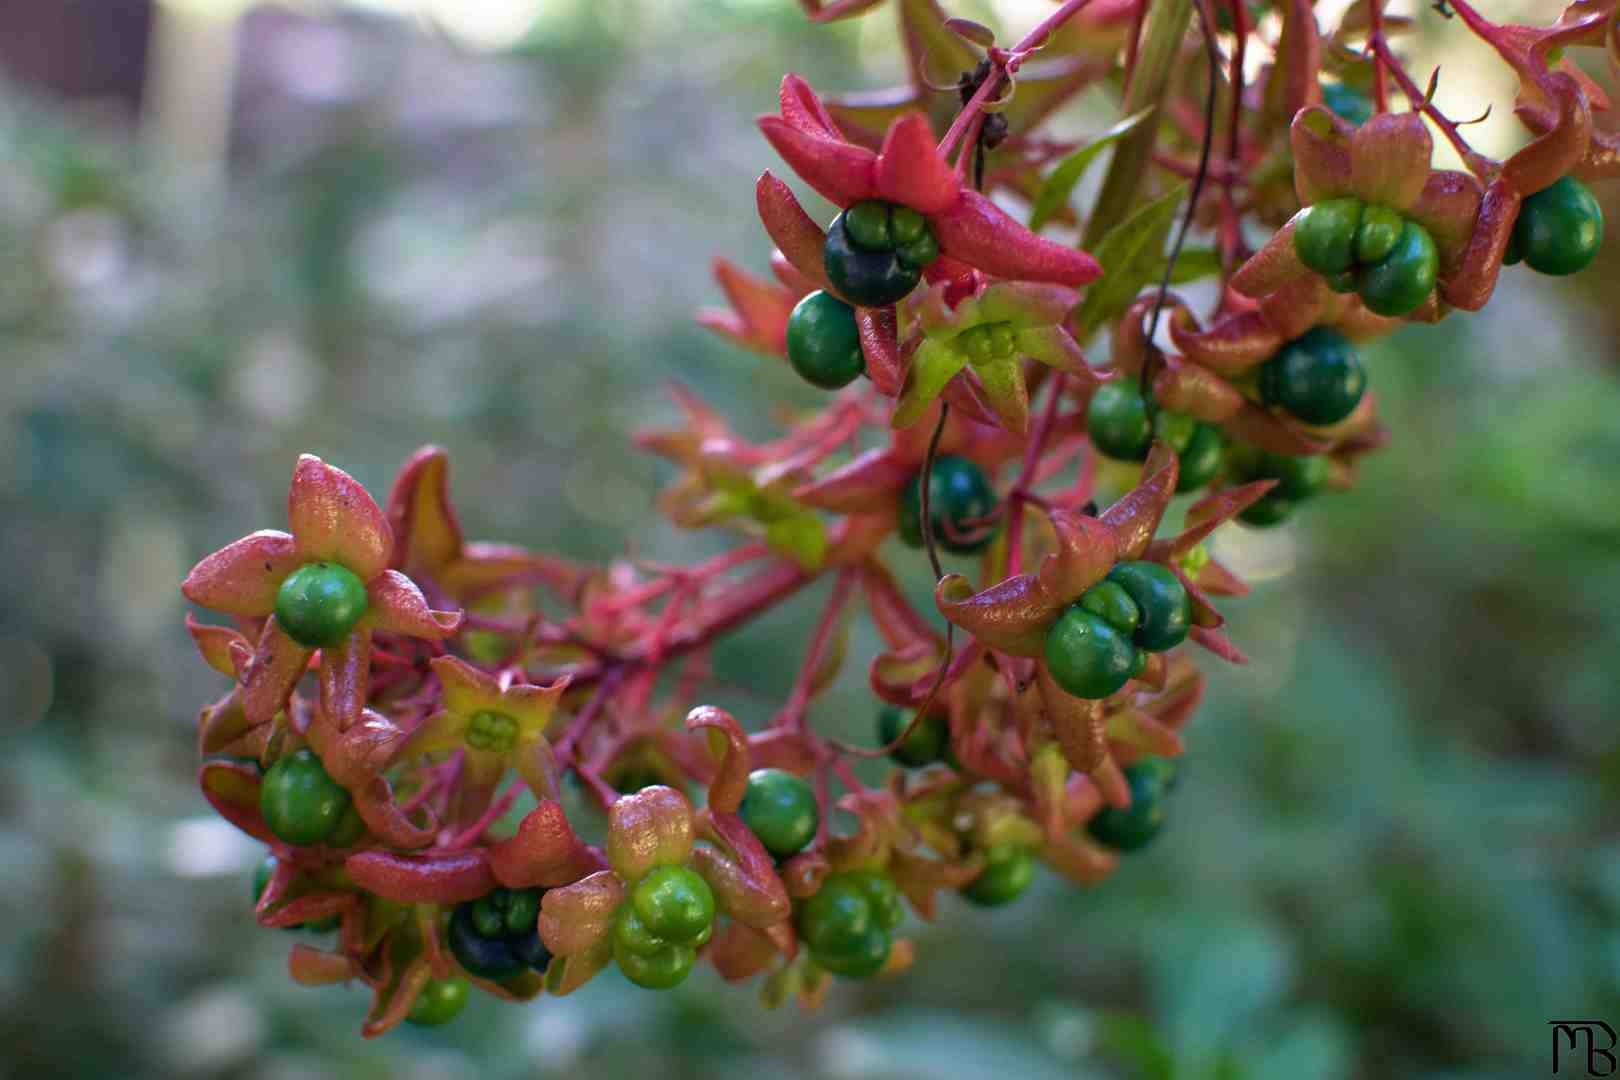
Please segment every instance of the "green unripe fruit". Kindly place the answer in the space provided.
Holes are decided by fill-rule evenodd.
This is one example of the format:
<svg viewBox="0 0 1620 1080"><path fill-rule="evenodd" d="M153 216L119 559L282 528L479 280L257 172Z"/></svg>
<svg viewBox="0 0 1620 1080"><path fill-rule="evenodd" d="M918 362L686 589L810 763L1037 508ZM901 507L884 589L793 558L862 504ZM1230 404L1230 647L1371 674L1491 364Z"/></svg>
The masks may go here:
<svg viewBox="0 0 1620 1080"><path fill-rule="evenodd" d="M857 947L870 929L882 929L874 915L872 902L861 882L846 874L834 874L827 878L817 892L803 903L798 918L799 933L814 952L831 954L846 952Z"/></svg>
<svg viewBox="0 0 1620 1080"><path fill-rule="evenodd" d="M1145 458L1151 443L1152 432L1146 403L1134 379L1113 379L1100 385L1093 394L1087 409L1087 429L1091 442L1098 452L1117 460L1139 461Z"/></svg>
<svg viewBox="0 0 1620 1080"><path fill-rule="evenodd" d="M919 272L935 261L940 256L937 241L931 232L925 231L917 240L897 247L896 254L902 266L910 270Z"/></svg>
<svg viewBox="0 0 1620 1080"><path fill-rule="evenodd" d="M1257 527L1267 527L1279 524L1291 517L1296 505L1294 501L1274 494L1268 493L1239 513L1238 518L1243 523Z"/></svg>
<svg viewBox="0 0 1620 1080"><path fill-rule="evenodd" d="M890 211L889 232L894 247L902 249L924 239L932 241L932 234L924 215L909 207L895 204Z"/></svg>
<svg viewBox="0 0 1620 1080"><path fill-rule="evenodd" d="M1324 105L1346 122L1354 126L1360 126L1370 119L1373 114L1372 103L1368 97L1356 90L1341 83L1332 82L1321 84Z"/></svg>
<svg viewBox="0 0 1620 1080"><path fill-rule="evenodd" d="M823 389L836 389L847 385L863 373L865 361L853 308L825 291L818 290L807 295L794 307L787 324L786 341L789 361L796 372L809 383Z"/></svg>
<svg viewBox="0 0 1620 1080"><path fill-rule="evenodd" d="M463 978L431 979L419 993L406 1018L407 1022L421 1026L435 1026L444 1024L455 1018L465 1007L469 998L469 983Z"/></svg>
<svg viewBox="0 0 1620 1080"><path fill-rule="evenodd" d="M343 642L367 609L366 585L352 571L336 563L308 563L296 570L284 580L277 592L274 611L277 625L296 642L308 648L333 647Z"/></svg>
<svg viewBox="0 0 1620 1080"><path fill-rule="evenodd" d="M322 841L335 831L351 803L349 792L332 780L314 751L305 748L281 758L265 774L260 789L260 810L271 831L282 840L293 845L308 845Z"/></svg>
<svg viewBox="0 0 1620 1080"><path fill-rule="evenodd" d="M774 768L755 769L749 774L745 794L738 812L744 822L773 856L785 858L797 853L814 839L819 823L819 811L814 791L806 780L788 771Z"/></svg>
<svg viewBox="0 0 1620 1080"><path fill-rule="evenodd" d="M1428 232L1418 224L1407 220L1394 247L1385 259L1363 270L1359 280L1359 295L1369 311L1388 317L1400 317L1408 314L1424 303L1435 287L1439 265L1438 252Z"/></svg>
<svg viewBox="0 0 1620 1080"><path fill-rule="evenodd" d="M711 926L715 915L715 900L709 884L697 873L683 866L658 866L647 873L631 890L631 905L636 915L651 934L671 943L688 944L702 937Z"/></svg>
<svg viewBox="0 0 1620 1080"><path fill-rule="evenodd" d="M1260 367L1258 387L1266 404L1280 407L1307 424L1328 425L1343 420L1355 410L1365 391L1366 377L1354 347L1344 335L1328 327L1316 327L1283 347Z"/></svg>
<svg viewBox="0 0 1620 1080"><path fill-rule="evenodd" d="M859 938L847 947L836 950L811 950L813 959L826 970L834 974L852 978L868 978L880 972L887 962L892 946L892 936L879 926L872 925Z"/></svg>
<svg viewBox="0 0 1620 1080"><path fill-rule="evenodd" d="M1375 264L1386 258L1396 245L1404 228L1405 219L1391 208L1380 206L1367 206L1363 211L1361 221L1355 236L1355 257L1357 262L1368 265Z"/></svg>
<svg viewBox="0 0 1620 1080"><path fill-rule="evenodd" d="M668 989L685 980L695 962L695 945L671 943L652 932L638 917L632 906L621 910L613 928L612 949L615 961L628 979L637 985L649 989Z"/></svg>
<svg viewBox="0 0 1620 1080"><path fill-rule="evenodd" d="M1126 684L1136 663L1136 650L1129 637L1098 616L1075 606L1065 611L1047 632L1044 650L1047 666L1053 678L1063 690L1073 696L1086 699L1106 698Z"/></svg>
<svg viewBox="0 0 1620 1080"><path fill-rule="evenodd" d="M1198 490L1209 484L1221 470L1224 458L1225 441L1219 428L1206 423L1199 423L1185 450L1180 453L1177 493L1185 493Z"/></svg>
<svg viewBox="0 0 1620 1080"><path fill-rule="evenodd" d="M846 872L845 877L855 885L867 898L874 921L884 930L893 930L903 921L905 913L900 893L892 878L878 870L867 869Z"/></svg>
<svg viewBox="0 0 1620 1080"><path fill-rule="evenodd" d="M949 727L947 718L943 712L931 712L923 717L912 729L905 739L888 754L892 760L909 768L919 768L939 761L949 744ZM905 730L910 721L910 713L891 705L880 710L878 724L878 738L881 745L889 745Z"/></svg>
<svg viewBox="0 0 1620 1080"><path fill-rule="evenodd" d="M1329 478L1330 466L1326 457L1321 455L1297 456L1266 453L1260 456L1257 475L1263 478L1276 478L1279 482L1272 493L1291 500L1298 501L1313 496L1321 491Z"/></svg>
<svg viewBox="0 0 1620 1080"><path fill-rule="evenodd" d="M468 905L472 925L486 938L526 933L536 927L541 903L541 891L537 889L498 889Z"/></svg>
<svg viewBox="0 0 1620 1080"><path fill-rule="evenodd" d="M986 852L987 860L983 871L961 890L964 897L979 906L999 906L1013 901L1026 891L1034 879L1035 863L1033 855L1026 849L1009 844L995 845Z"/></svg>
<svg viewBox="0 0 1620 1080"><path fill-rule="evenodd" d="M324 841L329 847L338 848L352 847L360 843L367 835L368 827L352 800L337 825Z"/></svg>
<svg viewBox="0 0 1620 1080"><path fill-rule="evenodd" d="M983 471L971 460L945 454L934 459L930 483L929 511L936 543L955 554L971 554L982 550L993 539L993 530L976 522L989 516L995 508L996 498ZM921 471L908 484L902 497L898 524L901 541L913 547L924 547L921 507Z"/></svg>
<svg viewBox="0 0 1620 1080"><path fill-rule="evenodd" d="M1343 295L1355 293L1359 287L1358 276L1356 270L1350 269L1338 274L1326 276L1326 283L1333 292Z"/></svg>
<svg viewBox="0 0 1620 1080"><path fill-rule="evenodd" d="M847 213L838 215L829 229L824 249L824 269L837 292L850 302L863 307L883 307L893 304L911 292L920 280L920 268L907 267L893 250L870 250L860 247L851 237L846 228Z"/></svg>
<svg viewBox="0 0 1620 1080"><path fill-rule="evenodd" d="M1550 186L1526 198L1521 207L1513 232L1513 246L1531 268L1548 275L1568 275L1585 268L1597 254L1603 239L1603 217L1600 205L1587 187L1572 176L1564 176Z"/></svg>
<svg viewBox="0 0 1620 1080"><path fill-rule="evenodd" d="M505 932L488 932L488 926L479 922L475 916L473 904L462 904L457 906L451 917L446 937L452 954L465 970L482 978L503 979L523 970L524 964L514 953Z"/></svg>
<svg viewBox="0 0 1620 1080"><path fill-rule="evenodd" d="M1141 610L1121 583L1105 579L1092 587L1083 594L1079 602L1081 609L1102 618L1121 633L1129 637L1135 634L1141 619Z"/></svg>
<svg viewBox="0 0 1620 1080"><path fill-rule="evenodd" d="M891 233L891 215L890 204L876 200L868 200L849 207L844 214L845 226L852 241L859 247L867 251L890 251L896 246Z"/></svg>
<svg viewBox="0 0 1620 1080"><path fill-rule="evenodd" d="M1155 414L1152 425L1153 435L1168 444L1179 455L1186 449L1200 426L1196 419L1188 415L1162 410Z"/></svg>
<svg viewBox="0 0 1620 1080"><path fill-rule="evenodd" d="M1350 269L1355 263L1355 240L1361 217L1363 203L1352 195L1316 203L1300 211L1294 218L1293 242L1296 253L1302 262L1313 271L1328 276L1340 274Z"/></svg>
<svg viewBox="0 0 1620 1080"><path fill-rule="evenodd" d="M1166 768L1163 762L1146 759L1126 768L1124 772L1132 796L1129 810L1106 806L1094 816L1087 826L1089 834L1101 844L1118 851L1135 851L1149 843L1162 829L1166 814L1166 798L1174 780L1174 770Z"/></svg>
<svg viewBox="0 0 1620 1080"><path fill-rule="evenodd" d="M1133 638L1137 645L1149 651L1164 651L1179 645L1188 635L1191 625L1191 602L1185 587L1171 570L1158 563L1146 561L1133 561L1118 564L1109 572L1107 580L1122 586L1141 611L1141 619Z"/></svg>

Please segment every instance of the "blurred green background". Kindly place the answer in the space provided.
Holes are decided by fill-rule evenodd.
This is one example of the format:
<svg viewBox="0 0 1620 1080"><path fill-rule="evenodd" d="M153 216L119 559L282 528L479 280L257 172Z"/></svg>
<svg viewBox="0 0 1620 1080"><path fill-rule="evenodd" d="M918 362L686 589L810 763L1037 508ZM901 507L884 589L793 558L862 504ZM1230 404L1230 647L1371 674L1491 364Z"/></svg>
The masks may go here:
<svg viewBox="0 0 1620 1080"><path fill-rule="evenodd" d="M707 260L722 251L761 271L769 248L752 211L751 180L774 159L750 125L789 68L828 88L885 85L899 74L892 15L815 30L788 0L524 0L439 6L438 23L371 10L65 2L0 8L0 141L0 689L0 1077L489 1078L532 1076L1467 1078L1542 1076L1550 1067L1548 1019L1620 1015L1620 402L1614 250L1572 282L1511 270L1486 313L1402 332L1367 353L1392 440L1351 494L1318 501L1296 526L1223 536L1217 552L1252 575L1255 593L1226 608L1252 666L1215 670L1166 836L1102 887L1082 893L1046 876L1021 904L989 913L950 903L937 925L913 925L921 959L901 980L838 987L821 1013L770 1012L705 969L671 994L639 992L610 972L574 997L515 1007L479 999L455 1025L360 1041L361 989L298 989L283 974L291 934L257 929L248 910L254 845L211 817L192 783L194 710L222 690L185 638L177 582L194 559L253 528L279 526L291 462L306 449L345 466L381 496L403 456L428 440L450 448L457 499L469 532L598 560L628 551L681 559L716 550L716 538L674 533L649 508L669 470L626 447L628 431L672 417L667 382L682 380L760 437L775 403L813 404L816 392L695 328L690 311L718 299ZM757 722L785 692L818 598L808 595L720 651L721 701ZM817 721L856 738L867 735L866 634ZM964 4L963 13L1029 19L1031 3ZM1080 131L1109 123L1105 92L1074 112ZM1423 46L1443 53L1458 29L1425 16ZM912 584L927 588L921 558L905 556Z"/></svg>

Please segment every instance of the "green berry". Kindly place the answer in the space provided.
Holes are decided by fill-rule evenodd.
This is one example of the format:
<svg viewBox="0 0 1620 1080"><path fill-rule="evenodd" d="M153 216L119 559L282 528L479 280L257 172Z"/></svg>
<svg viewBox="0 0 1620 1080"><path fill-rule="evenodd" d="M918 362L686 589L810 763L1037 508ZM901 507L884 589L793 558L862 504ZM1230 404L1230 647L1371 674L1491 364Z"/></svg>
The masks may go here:
<svg viewBox="0 0 1620 1080"><path fill-rule="evenodd" d="M694 947L682 945L665 945L651 952L639 953L622 949L616 939L614 943L614 958L623 974L633 983L643 988L657 990L670 989L684 981L694 966L696 955Z"/></svg>
<svg viewBox="0 0 1620 1080"><path fill-rule="evenodd" d="M787 323L786 340L789 361L796 372L809 383L823 389L836 389L847 385L863 373L865 362L853 308L828 292L818 290L807 294L794 308Z"/></svg>
<svg viewBox="0 0 1620 1080"><path fill-rule="evenodd" d="M828 876L818 891L804 902L799 912L798 925L799 933L812 950L818 953L834 953L846 951L857 946L863 936L872 928L881 929L874 916L871 900L861 883L846 873Z"/></svg>
<svg viewBox="0 0 1620 1080"><path fill-rule="evenodd" d="M1373 115L1372 103L1368 97L1356 90L1341 83L1325 83L1321 86L1324 105L1349 124L1360 127Z"/></svg>
<svg viewBox="0 0 1620 1080"><path fill-rule="evenodd" d="M1355 293L1359 287L1358 275L1355 270L1351 269L1338 274L1326 276L1326 283L1333 292L1344 295Z"/></svg>
<svg viewBox="0 0 1620 1080"><path fill-rule="evenodd" d="M1354 243L1362 212L1362 202L1352 195L1316 203L1300 211L1294 218L1293 240L1296 253L1304 264L1317 273L1329 276L1343 273L1354 265Z"/></svg>
<svg viewBox="0 0 1620 1080"><path fill-rule="evenodd" d="M1359 293L1365 306L1374 313L1388 317L1404 316L1416 309L1427 299L1435 287L1439 263L1437 250L1429 233L1415 222L1406 221L1394 247L1384 260L1364 269L1359 280Z"/></svg>
<svg viewBox="0 0 1620 1080"><path fill-rule="evenodd" d="M1381 206L1367 206L1363 212L1360 224L1355 235L1355 260L1364 265L1376 264L1386 258L1396 245L1404 228L1405 220L1394 210Z"/></svg>
<svg viewBox="0 0 1620 1080"><path fill-rule="evenodd" d="M932 232L926 231L917 240L897 247L896 254L902 266L908 269L919 272L935 261L939 254L938 244Z"/></svg>
<svg viewBox="0 0 1620 1080"><path fill-rule="evenodd" d="M899 890L891 877L879 870L865 869L846 872L845 877L854 883L867 898L873 918L878 926L885 930L893 930L903 921L905 912Z"/></svg>
<svg viewBox="0 0 1620 1080"><path fill-rule="evenodd" d="M861 249L880 252L893 250L896 245L891 232L891 204L877 200L868 200L849 207L844 214L845 224L851 240Z"/></svg>
<svg viewBox="0 0 1620 1080"><path fill-rule="evenodd" d="M994 531L978 521L990 515L996 506L996 498L982 469L967 458L946 455L935 458L930 481L929 508L935 542L949 551L958 554L972 554L988 546ZM902 497L899 521L900 538L910 547L924 546L921 509L921 475L920 471L908 485Z"/></svg>
<svg viewBox="0 0 1620 1080"><path fill-rule="evenodd" d="M1186 448L1180 453L1178 479L1176 491L1180 494L1198 490L1208 485L1220 471L1224 458L1225 441L1219 428L1206 423L1199 423Z"/></svg>
<svg viewBox="0 0 1620 1080"><path fill-rule="evenodd" d="M1026 849L1009 844L995 845L986 852L987 860L983 871L961 890L963 896L979 906L998 906L1011 902L1025 892L1034 879L1035 861L1033 855Z"/></svg>
<svg viewBox="0 0 1620 1080"><path fill-rule="evenodd" d="M751 771L739 813L744 822L773 856L784 859L799 852L814 839L819 823L819 811L814 791L806 780L788 771L775 768L763 768Z"/></svg>
<svg viewBox="0 0 1620 1080"><path fill-rule="evenodd" d="M1603 239L1603 218L1600 205L1587 187L1573 176L1564 176L1550 186L1526 198L1521 207L1513 232L1514 248L1531 268L1543 274L1568 275L1585 268L1597 254Z"/></svg>
<svg viewBox="0 0 1620 1080"><path fill-rule="evenodd" d="M1353 345L1339 332L1327 327L1316 327L1283 347L1260 367L1258 387L1266 404L1280 407L1307 424L1326 425L1345 419L1355 410L1365 391L1366 377Z"/></svg>
<svg viewBox="0 0 1620 1080"><path fill-rule="evenodd" d="M1129 637L1135 634L1141 619L1141 610L1123 586L1117 582L1105 579L1092 587L1081 596L1079 603L1081 609L1102 618L1121 633Z"/></svg>
<svg viewBox="0 0 1620 1080"><path fill-rule="evenodd" d="M924 215L909 207L897 204L891 207L889 230L893 244L898 248L903 248L924 239L933 240L932 234Z"/></svg>
<svg viewBox="0 0 1620 1080"><path fill-rule="evenodd" d="M358 845L367 835L368 827L352 800L337 825L324 841L327 846L334 848L348 848Z"/></svg>
<svg viewBox="0 0 1620 1080"><path fill-rule="evenodd" d="M1297 501L1317 495L1325 486L1330 474L1328 458L1319 455L1299 456L1264 453L1258 459L1256 475L1261 478L1276 478L1279 482L1272 492L1286 499Z"/></svg>
<svg viewBox="0 0 1620 1080"><path fill-rule="evenodd" d="M841 295L854 304L865 307L883 307L893 304L911 292L920 280L920 269L904 265L893 250L869 250L862 247L851 237L846 224L848 211L839 215L830 226L824 248L824 267L832 284Z"/></svg>
<svg viewBox="0 0 1620 1080"><path fill-rule="evenodd" d="M448 944L453 955L465 970L482 978L501 979L518 973L525 966L514 953L504 932L490 933L486 924L481 923L475 912L475 904L459 904L452 914L447 931Z"/></svg>
<svg viewBox="0 0 1620 1080"><path fill-rule="evenodd" d="M1047 665L1054 680L1069 694L1084 699L1102 699L1119 690L1129 679L1136 661L1136 650L1129 637L1098 616L1075 606L1064 612L1047 632L1044 651Z"/></svg>
<svg viewBox="0 0 1620 1080"><path fill-rule="evenodd" d="M1164 762L1152 759L1146 759L1123 770L1131 792L1131 805L1129 809L1106 807L1097 813L1088 824L1088 833L1100 843L1117 851L1134 851L1148 844L1162 829L1166 813L1166 797L1174 781L1174 770Z"/></svg>
<svg viewBox="0 0 1620 1080"><path fill-rule="evenodd" d="M1159 563L1144 561L1132 561L1118 564L1109 572L1107 580L1119 584L1133 599L1141 612L1141 620L1132 639L1138 646L1149 651L1164 651L1179 645L1187 636L1191 626L1191 602L1185 587L1171 570Z"/></svg>
<svg viewBox="0 0 1620 1080"><path fill-rule="evenodd" d="M879 926L872 925L854 942L845 948L834 950L812 950L812 956L819 965L831 973L852 978L868 978L880 972L887 962L892 946L892 936Z"/></svg>
<svg viewBox="0 0 1620 1080"><path fill-rule="evenodd" d="M349 792L332 780L314 751L305 748L279 759L264 775L260 793L260 810L271 831L282 840L293 845L308 845L322 841L335 831L351 803Z"/></svg>
<svg viewBox="0 0 1620 1080"><path fill-rule="evenodd" d="M1167 444L1179 455L1185 450L1199 427L1199 422L1189 415L1161 410L1154 415L1152 426L1153 435Z"/></svg>
<svg viewBox="0 0 1620 1080"><path fill-rule="evenodd" d="M650 933L670 943L689 944L701 937L711 927L715 914L715 899L708 883L694 871L683 866L664 865L649 871L631 890L631 907Z"/></svg>
<svg viewBox="0 0 1620 1080"><path fill-rule="evenodd" d="M309 648L331 647L342 643L367 609L366 585L351 571L338 563L309 563L296 570L283 581L277 593L274 612L277 623L286 634L299 644Z"/></svg>
<svg viewBox="0 0 1620 1080"><path fill-rule="evenodd" d="M1092 443L1101 454L1120 460L1139 461L1144 459L1150 446L1152 432L1146 403L1133 377L1104 382L1093 394L1087 409L1087 430Z"/></svg>
<svg viewBox="0 0 1620 1080"><path fill-rule="evenodd" d="M949 744L949 729L948 718L943 712L935 711L924 716L912 729L907 738L890 752L890 759L909 768L919 768L939 761ZM879 711L878 738L881 745L888 745L898 738L910 721L910 713L890 704Z"/></svg>
<svg viewBox="0 0 1620 1080"><path fill-rule="evenodd" d="M541 889L516 889L499 888L469 905L473 924L486 938L524 933L536 927L541 901Z"/></svg>
<svg viewBox="0 0 1620 1080"><path fill-rule="evenodd" d="M1291 517L1296 505L1294 501L1278 495L1269 493L1239 512L1238 519L1246 524L1258 527L1269 527L1280 523Z"/></svg>
<svg viewBox="0 0 1620 1080"><path fill-rule="evenodd" d="M452 1021L465 1007L469 998L469 983L461 978L431 979L419 993L406 1018L409 1023L422 1026L436 1026Z"/></svg>

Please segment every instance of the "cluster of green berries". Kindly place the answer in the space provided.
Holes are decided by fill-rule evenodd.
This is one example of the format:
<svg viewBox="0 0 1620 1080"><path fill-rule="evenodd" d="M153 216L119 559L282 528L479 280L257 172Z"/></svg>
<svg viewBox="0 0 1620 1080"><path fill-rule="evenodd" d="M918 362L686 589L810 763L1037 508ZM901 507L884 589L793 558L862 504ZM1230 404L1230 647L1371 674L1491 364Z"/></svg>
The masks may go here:
<svg viewBox="0 0 1620 1080"><path fill-rule="evenodd" d="M490 979L507 978L526 969L544 972L551 958L538 933L538 920L543 890L498 888L484 897L458 905L452 914L448 929L448 944L458 963L471 974Z"/></svg>
<svg viewBox="0 0 1620 1080"><path fill-rule="evenodd" d="M1603 237L1603 218L1600 205L1589 189L1573 176L1565 176L1541 191L1527 197L1522 203L1504 258L1504 264L1511 265L1522 260L1533 269L1547 275L1568 275L1584 269L1598 253Z"/></svg>
<svg viewBox="0 0 1620 1080"><path fill-rule="evenodd" d="M1145 758L1125 768L1124 772L1131 794L1130 808L1105 807L1092 818L1087 827L1090 836L1105 847L1122 852L1138 850L1150 842L1162 829L1167 812L1167 796L1177 783L1179 770L1175 763L1157 758Z"/></svg>
<svg viewBox="0 0 1620 1080"><path fill-rule="evenodd" d="M929 484L929 514L932 533L938 545L955 554L973 554L988 546L995 532L982 522L995 510L997 499L982 469L967 458L945 455L934 459ZM922 471L918 471L902 494L899 513L899 535L903 542L914 548L924 547L921 488Z"/></svg>
<svg viewBox="0 0 1620 1080"><path fill-rule="evenodd" d="M865 307L881 307L896 303L910 293L920 281L923 270L939 256L939 247L923 215L909 208L879 200L870 200L857 203L838 215L829 228L824 250L824 267L834 288L851 303Z"/></svg>
<svg viewBox="0 0 1620 1080"><path fill-rule="evenodd" d="M1099 453L1116 460L1141 461L1145 459L1155 437L1161 438L1176 451L1179 461L1177 491L1183 493L1196 490L1208 484L1220 471L1224 440L1219 428L1185 415L1161 410L1153 414L1135 379L1121 378L1104 383L1095 390L1087 407L1087 429L1090 440Z"/></svg>
<svg viewBox="0 0 1620 1080"><path fill-rule="evenodd" d="M710 886L699 874L683 865L662 865L653 868L631 887L627 902L621 905L612 933L613 957L624 975L635 984L650 989L668 989L682 982L693 968L697 950L711 938L717 905Z"/></svg>
<svg viewBox="0 0 1620 1080"><path fill-rule="evenodd" d="M1317 202L1295 215L1293 240L1296 253L1306 266L1327 278L1331 288L1340 293L1358 293L1367 309L1384 317L1403 317L1418 308L1434 290L1439 268L1439 253L1428 231L1389 207L1366 204L1352 195Z"/></svg>
<svg viewBox="0 0 1620 1080"><path fill-rule="evenodd" d="M818 891L799 906L796 923L799 934L817 964L829 972L847 977L866 978L878 973L887 963L893 942L893 931L905 917L900 895L892 879L878 870L850 870L827 877Z"/></svg>
<svg viewBox="0 0 1620 1080"><path fill-rule="evenodd" d="M287 843L301 846L321 843L334 848L353 847L366 835L366 826L354 806L349 792L330 777L318 756L310 749L302 748L277 760L264 775L260 790L260 810L271 832Z"/></svg>
<svg viewBox="0 0 1620 1080"><path fill-rule="evenodd" d="M295 642L308 648L332 647L342 643L366 610L368 599L365 585L358 576L345 567L334 563L318 562L304 565L288 576L278 590L274 610L277 623Z"/></svg>
<svg viewBox="0 0 1620 1080"><path fill-rule="evenodd" d="M1267 405L1279 408L1309 425L1332 425L1350 416L1362 399L1366 386L1366 376L1353 344L1339 331L1324 326L1315 328L1285 345L1259 368L1258 386L1262 399Z"/></svg>
<svg viewBox="0 0 1620 1080"><path fill-rule="evenodd" d="M1000 906L1011 902L1023 894L1033 881L1035 873L1035 856L1028 848L1010 843L992 845L985 851L986 863L981 873L959 891L966 899L979 906Z"/></svg>
<svg viewBox="0 0 1620 1080"><path fill-rule="evenodd" d="M450 1022L466 1007L471 993L468 980L457 977L442 979L431 979L419 992L406 1019L411 1024L421 1026L437 1026Z"/></svg>
<svg viewBox="0 0 1620 1080"><path fill-rule="evenodd" d="M1297 456L1269 453L1252 448L1234 446L1227 455L1227 473L1234 482L1241 483L1270 479L1279 481L1267 494L1240 513L1238 519L1250 525L1263 527L1277 524L1289 518L1299 503L1316 495L1326 486L1330 471L1329 463L1324 456Z"/></svg>
<svg viewBox="0 0 1620 1080"><path fill-rule="evenodd" d="M1186 589L1172 571L1160 564L1146 561L1133 561L1116 564L1103 580L1086 591L1047 631L1044 650L1048 669L1059 686L1075 697L1087 699L1107 698L1144 670L1146 653L1170 650L1186 639L1191 627L1191 601Z"/></svg>
<svg viewBox="0 0 1620 1080"><path fill-rule="evenodd" d="M764 768L751 771L738 815L770 854L777 859L786 859L800 852L814 840L820 823L818 803L811 785L801 777L782 769Z"/></svg>
<svg viewBox="0 0 1620 1080"><path fill-rule="evenodd" d="M905 768L921 768L937 762L950 762L952 758L948 718L942 710L932 710L921 718L905 737L889 754L890 759ZM880 711L877 724L877 736L880 745L889 745L902 735L910 721L904 710L890 704Z"/></svg>

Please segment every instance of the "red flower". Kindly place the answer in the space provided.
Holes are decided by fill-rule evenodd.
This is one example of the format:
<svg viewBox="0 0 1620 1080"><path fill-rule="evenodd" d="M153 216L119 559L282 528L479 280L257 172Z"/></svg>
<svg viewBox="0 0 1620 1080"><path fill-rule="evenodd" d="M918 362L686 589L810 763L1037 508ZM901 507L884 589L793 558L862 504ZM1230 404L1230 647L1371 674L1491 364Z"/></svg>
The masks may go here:
<svg viewBox="0 0 1620 1080"><path fill-rule="evenodd" d="M906 206L925 216L943 255L1001 278L1081 286L1101 276L1101 267L1089 254L1035 235L984 196L966 186L936 146L928 120L920 113L906 114L891 124L879 153L848 141L805 80L789 74L780 85L781 116L764 116L758 121L763 134L800 177L831 201L845 208L874 198ZM790 193L765 190L781 184L767 172L760 180L760 209L766 228L788 259L805 275L820 284L825 282L819 241L808 243L819 232Z"/></svg>

